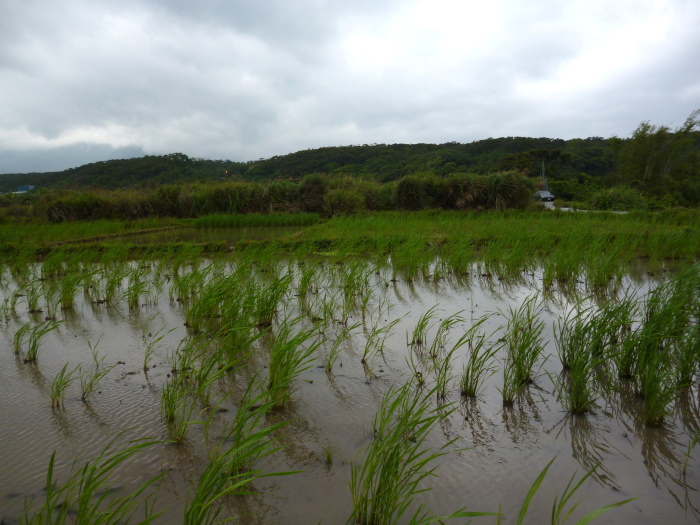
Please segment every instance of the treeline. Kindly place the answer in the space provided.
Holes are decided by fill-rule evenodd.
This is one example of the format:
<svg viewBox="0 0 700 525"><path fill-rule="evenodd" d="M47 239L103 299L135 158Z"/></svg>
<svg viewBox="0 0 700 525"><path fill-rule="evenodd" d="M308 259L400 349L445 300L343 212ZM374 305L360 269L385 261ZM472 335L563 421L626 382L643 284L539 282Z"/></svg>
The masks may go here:
<svg viewBox="0 0 700 525"><path fill-rule="evenodd" d="M83 189L156 188L163 185L215 182L261 182L269 185L274 181L299 182L311 174L324 174L339 180L349 177L380 183L397 182L404 178L429 174L436 180L462 176L485 175L512 170L538 181L542 169L546 170L550 190L560 199L581 202L593 200L600 192L626 190L625 200L650 201L652 206L700 206L700 111L696 111L676 130L643 122L628 139L594 137L570 140L518 137L494 138L463 144L455 142L443 144L378 144L317 148L250 162L192 159L181 153L93 163L59 173L0 176L0 191L15 191L19 185L34 185L40 189ZM370 196L365 199L371 208L374 199ZM603 201L611 202L608 194Z"/></svg>
<svg viewBox="0 0 700 525"><path fill-rule="evenodd" d="M147 191L125 190L65 191L45 194L34 198L30 205L9 204L13 199L0 200L0 208L5 205L3 218L27 216L53 222L107 219L139 219L149 217L193 218L218 213L232 214L288 212L313 212L329 216L354 213L369 210L418 210L428 208L457 209L491 209L524 208L531 204L534 187L532 180L516 172L504 172L487 175L469 174L455 174L445 177L428 173L411 175L388 183L348 176L310 175L299 181L197 183L193 184L165 185Z"/></svg>
<svg viewBox="0 0 700 525"><path fill-rule="evenodd" d="M20 186L33 185L38 188L49 189L71 189L84 188L88 189L153 188L165 184L224 180L242 176L248 168L248 163L223 160L215 160L195 159L181 153L175 153L167 155L115 160L92 163L60 172L23 174L10 174L0 175L0 192L13 192Z"/></svg>

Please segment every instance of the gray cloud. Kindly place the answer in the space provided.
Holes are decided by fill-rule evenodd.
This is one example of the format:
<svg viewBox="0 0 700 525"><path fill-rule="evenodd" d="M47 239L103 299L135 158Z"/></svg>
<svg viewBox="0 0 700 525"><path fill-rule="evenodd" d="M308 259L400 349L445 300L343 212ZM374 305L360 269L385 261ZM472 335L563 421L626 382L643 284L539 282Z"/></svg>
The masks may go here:
<svg viewBox="0 0 700 525"><path fill-rule="evenodd" d="M595 2L484 2L448 0L385 2L207 0L202 2L141 0L44 2L11 0L0 5L0 161L0 172L17 171L19 159L38 154L65 167L67 153L90 144L109 157L115 151L134 151L157 154L179 151L198 157L250 160L318 146L365 143L469 141L488 137L517 135L561 137L627 135L643 120L679 125L700 103L700 39L700 4L690 0ZM85 162L76 154L75 165Z"/></svg>

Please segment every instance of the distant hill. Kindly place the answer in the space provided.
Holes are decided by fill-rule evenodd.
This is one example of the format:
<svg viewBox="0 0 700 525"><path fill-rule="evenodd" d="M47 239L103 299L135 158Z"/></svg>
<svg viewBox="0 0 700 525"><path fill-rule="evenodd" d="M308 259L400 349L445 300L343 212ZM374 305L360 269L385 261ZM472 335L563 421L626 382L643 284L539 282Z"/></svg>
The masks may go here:
<svg viewBox="0 0 700 525"><path fill-rule="evenodd" d="M613 167L613 151L612 140L598 137L567 140L543 138L508 137L495 139L491 138L464 144L454 142L442 144L381 144L329 147L301 151L258 161L244 162L217 160L194 159L180 153L92 163L60 172L0 175L0 192L16 191L19 186L33 185L37 188L103 188L107 189L153 187L163 184L227 179L234 178L255 181L278 179L299 179L310 173L340 173L361 176L370 176L382 181L390 181L412 173L429 172L444 174L459 172L486 173L501 169L518 169L523 172L538 173L542 152L558 151L555 161L546 162L549 176L567 178L577 176L583 173L593 177L605 176Z"/></svg>

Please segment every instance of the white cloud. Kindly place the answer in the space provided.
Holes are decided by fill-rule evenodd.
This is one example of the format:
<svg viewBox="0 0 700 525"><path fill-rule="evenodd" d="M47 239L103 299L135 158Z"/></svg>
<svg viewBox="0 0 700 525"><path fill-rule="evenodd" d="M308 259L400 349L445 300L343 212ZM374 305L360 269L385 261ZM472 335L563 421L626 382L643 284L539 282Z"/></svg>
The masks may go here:
<svg viewBox="0 0 700 525"><path fill-rule="evenodd" d="M94 2L74 0L56 3L5 1L0 8L0 146L4 150L52 149L87 143L102 144L115 148L136 147L153 154L181 151L193 156L247 160L319 146L356 143L469 141L487 137L517 135L558 137L628 135L641 120L680 124L700 103L700 33L700 4L693 0L533 1L420 0L411 2L271 1L262 2L211 0L201 2L141 0Z"/></svg>

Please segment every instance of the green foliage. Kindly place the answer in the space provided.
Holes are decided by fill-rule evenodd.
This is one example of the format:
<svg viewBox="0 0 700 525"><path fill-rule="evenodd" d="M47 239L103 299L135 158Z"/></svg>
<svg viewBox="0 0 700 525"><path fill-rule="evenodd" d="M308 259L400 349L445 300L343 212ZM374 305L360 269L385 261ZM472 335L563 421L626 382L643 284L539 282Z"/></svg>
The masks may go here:
<svg viewBox="0 0 700 525"><path fill-rule="evenodd" d="M327 216L342 215L355 213L365 209L365 199L357 190L343 189L332 189L324 197L324 211Z"/></svg>
<svg viewBox="0 0 700 525"><path fill-rule="evenodd" d="M591 196L589 202L592 209L599 210L608 210L625 211L646 209L646 203L644 198L639 191L631 188L619 187L614 187L599 191Z"/></svg>
<svg viewBox="0 0 700 525"><path fill-rule="evenodd" d="M700 141L700 110L695 110L686 120L683 125L672 131L669 127L652 125L648 122L642 122L628 141L619 141L615 144L617 149L616 182L639 189L646 196L655 198L669 193L679 202L686 205L697 205L700 201L700 149L698 145Z"/></svg>
<svg viewBox="0 0 700 525"><path fill-rule="evenodd" d="M163 473L146 482L131 493L120 495L121 490L113 490L111 477L120 466L141 451L158 443L150 440L139 440L130 442L129 447L116 452L112 450L119 436L116 436L95 459L87 462L79 469L74 468L66 481L59 485L54 475L55 451L51 456L47 473L44 501L37 509L35 506L36 500L26 500L23 514L20 518L20 524L30 525L78 523L88 525L114 525L128 523L142 501L144 505L145 515L139 523L150 523L163 513L154 513L153 504L149 505L150 496L144 500L141 495L162 478Z"/></svg>

